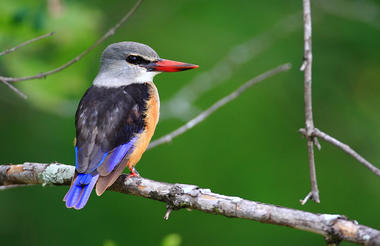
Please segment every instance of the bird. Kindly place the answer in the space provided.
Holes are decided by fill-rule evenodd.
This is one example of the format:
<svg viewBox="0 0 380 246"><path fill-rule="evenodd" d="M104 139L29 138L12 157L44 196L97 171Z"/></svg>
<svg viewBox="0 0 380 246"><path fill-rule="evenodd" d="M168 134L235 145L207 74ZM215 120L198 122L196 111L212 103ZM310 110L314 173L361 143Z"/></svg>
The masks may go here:
<svg viewBox="0 0 380 246"><path fill-rule="evenodd" d="M101 56L99 71L92 83L80 100L75 116L76 137L74 141L75 149L75 171L70 188L63 199L67 208L82 209L86 204L95 186L96 195L101 196L108 187L112 185L127 166L130 171L128 177L139 176L135 166L148 146L154 132L159 119L160 102L157 88L153 82L153 77L162 72L177 72L197 68L197 65L169 60L160 58L156 51L147 45L140 43L127 41L110 44L103 52Z"/></svg>

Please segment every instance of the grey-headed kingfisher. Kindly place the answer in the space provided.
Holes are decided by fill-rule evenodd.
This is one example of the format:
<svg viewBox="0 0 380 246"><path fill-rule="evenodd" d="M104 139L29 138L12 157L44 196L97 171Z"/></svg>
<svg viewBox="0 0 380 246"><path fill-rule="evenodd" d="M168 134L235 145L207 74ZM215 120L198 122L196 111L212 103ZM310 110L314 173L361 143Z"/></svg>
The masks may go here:
<svg viewBox="0 0 380 246"><path fill-rule="evenodd" d="M80 101L75 117L76 134L75 155L75 174L72 181L71 186L64 199L68 208L82 209L86 204L94 187L99 197L107 188L113 184L127 166L130 170L130 176L138 175L134 168L149 144L159 119L159 112L160 104L158 91L153 82L153 77L162 72L176 72L196 68L196 65L162 59L158 55L153 49L146 45L134 42L120 42L109 45L104 51L101 57L101 63L99 72L95 78L92 85L86 92Z"/></svg>

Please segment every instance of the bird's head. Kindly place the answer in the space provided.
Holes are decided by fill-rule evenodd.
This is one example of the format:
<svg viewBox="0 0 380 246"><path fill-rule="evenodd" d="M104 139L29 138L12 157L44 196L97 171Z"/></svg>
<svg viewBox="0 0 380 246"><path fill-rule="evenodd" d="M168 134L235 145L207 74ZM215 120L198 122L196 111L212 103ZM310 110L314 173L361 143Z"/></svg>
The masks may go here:
<svg viewBox="0 0 380 246"><path fill-rule="evenodd" d="M133 83L141 83L153 81L154 76L162 72L177 72L195 68L197 68L197 65L163 59L161 59L155 51L150 47L144 44L133 42L120 42L109 45L104 51L101 58L101 64L99 72L93 83L95 86L115 87L127 85Z"/></svg>

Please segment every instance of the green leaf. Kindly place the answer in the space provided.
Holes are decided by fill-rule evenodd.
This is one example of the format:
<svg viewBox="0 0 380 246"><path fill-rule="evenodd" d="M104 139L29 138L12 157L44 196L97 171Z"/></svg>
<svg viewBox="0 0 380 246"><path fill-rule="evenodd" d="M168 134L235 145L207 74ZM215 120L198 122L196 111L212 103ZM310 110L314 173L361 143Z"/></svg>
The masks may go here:
<svg viewBox="0 0 380 246"><path fill-rule="evenodd" d="M181 244L182 239L180 235L176 233L172 233L165 236L162 241L162 246L180 246Z"/></svg>

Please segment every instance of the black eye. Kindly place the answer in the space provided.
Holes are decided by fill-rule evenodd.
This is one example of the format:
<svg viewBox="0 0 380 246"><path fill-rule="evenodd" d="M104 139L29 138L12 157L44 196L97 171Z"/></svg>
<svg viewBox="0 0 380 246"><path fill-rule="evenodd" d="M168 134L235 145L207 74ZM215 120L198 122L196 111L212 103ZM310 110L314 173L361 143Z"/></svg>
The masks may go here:
<svg viewBox="0 0 380 246"><path fill-rule="evenodd" d="M139 64L148 64L151 62L145 59L140 56L133 55L129 55L126 59L127 62L129 63L138 65Z"/></svg>

